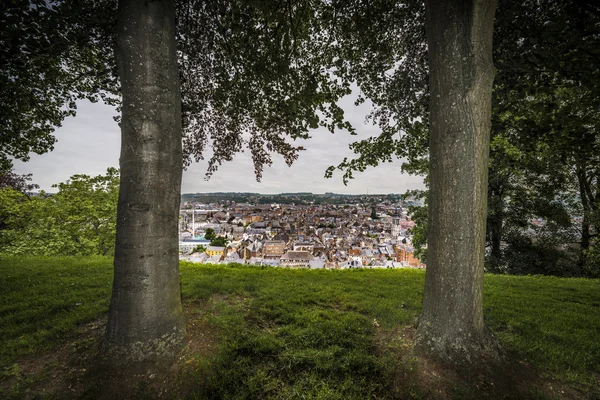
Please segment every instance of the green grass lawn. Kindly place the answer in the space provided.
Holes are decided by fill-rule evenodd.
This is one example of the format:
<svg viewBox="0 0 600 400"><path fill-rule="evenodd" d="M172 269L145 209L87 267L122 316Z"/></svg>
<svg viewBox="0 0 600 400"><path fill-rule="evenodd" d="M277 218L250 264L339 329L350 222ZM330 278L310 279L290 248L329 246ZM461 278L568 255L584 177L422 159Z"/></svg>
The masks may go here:
<svg viewBox="0 0 600 400"><path fill-rule="evenodd" d="M191 398L313 398L334 399L391 397L397 376L410 374L414 365L406 349L408 340L402 335L415 321L420 310L425 272L414 270L382 270L320 271L230 266L213 266L181 263L182 292L187 311L206 332L214 332L215 350L190 359L178 378L178 384ZM505 347L536 368L542 375L565 383L591 398L599 395L597 378L600 373L600 280L486 275L485 300L485 319ZM108 308L112 278L112 260L108 258L22 258L0 257L0 369L5 377L13 374L23 356L52 350L81 334L84 324L105 315ZM419 396L419 388L408 386L402 390L403 396Z"/></svg>

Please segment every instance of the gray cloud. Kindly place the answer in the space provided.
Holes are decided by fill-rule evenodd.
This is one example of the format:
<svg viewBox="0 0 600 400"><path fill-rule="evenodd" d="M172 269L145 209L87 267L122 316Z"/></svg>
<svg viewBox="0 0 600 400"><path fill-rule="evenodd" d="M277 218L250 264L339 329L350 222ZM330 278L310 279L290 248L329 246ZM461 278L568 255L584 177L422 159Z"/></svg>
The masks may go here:
<svg viewBox="0 0 600 400"><path fill-rule="evenodd" d="M348 118L357 129L358 135L353 136L346 132L331 133L324 129L317 129L311 133L312 138L301 143L306 148L292 167L288 167L280 156L275 155L273 166L264 170L262 182L256 182L251 158L248 152L238 154L233 162L222 165L209 181L204 180L207 162L193 164L183 175L182 192L242 191L247 192L273 193L306 191L316 193L330 192L345 193L401 193L408 189L418 189L424 187L422 178L400 173L400 162L386 163L356 175L345 187L339 172L331 179L324 178L325 171L329 165L336 165L346 157L352 158L353 152L347 147L351 142L376 135L378 131L376 127L363 123L370 107L369 103L354 107L352 96L342 100L340 104L344 109ZM52 191L51 185L68 179L71 175L78 174L98 175L104 173L108 167L118 167L120 144L119 128L112 118L116 112L109 106L82 101L78 103L78 117L68 119L56 132L57 142L53 151L43 155L32 154L29 163L15 161L15 170L19 173L32 173L35 182L44 190Z"/></svg>

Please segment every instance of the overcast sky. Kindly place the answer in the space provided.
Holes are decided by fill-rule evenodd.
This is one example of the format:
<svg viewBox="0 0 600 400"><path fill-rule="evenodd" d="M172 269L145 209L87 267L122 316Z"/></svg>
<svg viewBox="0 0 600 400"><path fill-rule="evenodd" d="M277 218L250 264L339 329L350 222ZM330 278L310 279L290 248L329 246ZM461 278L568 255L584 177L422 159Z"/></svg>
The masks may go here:
<svg viewBox="0 0 600 400"><path fill-rule="evenodd" d="M326 192L347 193L403 193L407 190L423 188L423 178L400 173L400 162L382 164L361 173L355 173L355 178L344 186L339 172L330 179L323 178L325 171L329 165L336 165L346 157L352 158L353 153L348 147L349 143L378 134L377 128L363 123L370 106L365 104L355 108L352 97L347 97L340 102L352 124L356 127L358 135L353 136L345 132L330 133L324 129L313 130L311 139L301 142L307 150L300 152L299 159L289 168L280 156L275 155L273 166L265 168L261 182L256 182L252 161L248 152L238 154L233 162L222 165L209 181L205 181L206 162L193 164L183 175L182 193L209 192L257 192L261 193L304 192L322 193ZM116 114L113 108L99 103L93 104L82 100L78 105L77 117L67 119L55 133L58 140L53 151L43 155L32 154L29 162L14 161L16 173L33 173L33 183L39 184L42 190L55 191L50 185L67 180L71 175L78 174L98 175L104 173L108 167L117 167L120 149L120 133L118 125L111 118Z"/></svg>

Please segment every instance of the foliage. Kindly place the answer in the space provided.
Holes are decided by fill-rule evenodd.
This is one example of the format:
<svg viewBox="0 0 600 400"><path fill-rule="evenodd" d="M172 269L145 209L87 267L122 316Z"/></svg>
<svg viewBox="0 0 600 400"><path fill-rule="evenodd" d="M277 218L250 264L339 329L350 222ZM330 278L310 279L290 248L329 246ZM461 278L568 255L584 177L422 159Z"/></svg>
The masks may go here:
<svg viewBox="0 0 600 400"><path fill-rule="evenodd" d="M419 259L422 263L426 264L427 256L427 250L426 246L427 242L428 224L427 203L428 191L413 191L409 193L414 199L423 199L425 204L421 206L417 205L412 205L408 207L408 212L415 224L410 230L410 232L413 236L412 243L415 249L414 256Z"/></svg>
<svg viewBox="0 0 600 400"><path fill-rule="evenodd" d="M279 398L298 393L315 398L383 398L409 398L420 393L411 380L418 365L406 352L407 342L399 333L415 322L420 311L424 271L406 270L295 270L235 265L217 266L182 263L180 267L184 304L191 316L194 326L205 326L217 340L209 343L213 351L197 353L189 359L178 379L187 396L202 398ZM485 315L490 328L506 347L542 373L585 392L589 398L599 395L594 375L600 371L600 321L596 315L599 302L600 284L599 280L486 275ZM2 257L0 264L0 337L0 371L17 370L22 355L29 354L28 359L71 344L82 333L82 325L101 317L107 312L112 280L112 259L108 257ZM400 376L407 376L406 384L393 388L391 383Z"/></svg>
<svg viewBox="0 0 600 400"><path fill-rule="evenodd" d="M600 107L597 94L600 89L600 69L595 61L600 57L597 29L600 13L599 5L588 2L559 1L540 8L537 2L507 2L507 9L511 22L507 21L496 34L503 50L497 52L496 62L499 72L496 82L494 123L490 167L490 213L488 220L491 234L508 245L504 250L493 249L492 268L506 272L599 276L592 271L600 269L587 255L596 244L595 222L600 211L597 199L598 164L600 155L597 127L600 119Z"/></svg>
<svg viewBox="0 0 600 400"><path fill-rule="evenodd" d="M14 212L15 206L26 199L22 196L28 196L32 190L39 188L37 184L29 183L32 179L32 174L25 174L21 175L17 174L12 171L0 171L0 231L8 228L8 220ZM1 249L3 240L2 235L0 232L0 247Z"/></svg>
<svg viewBox="0 0 600 400"><path fill-rule="evenodd" d="M292 3L275 0L259 1L221 1L176 0L178 57L181 79L185 162L203 159L207 145L212 149L207 175L214 173L223 162L231 161L235 153L249 148L253 159L257 180L261 177L263 166L272 164L271 153L281 154L290 165L303 148L290 142L309 137L309 130L320 126L353 131L337 101L350 92L350 80L340 59L332 49L335 40L328 27L337 26L331 4L317 0ZM52 133L66 117L75 115L77 99L102 100L113 105L118 104L119 86L113 49L117 1L99 0L82 3L76 0L65 0L53 2L19 0L2 3L0 38L0 79L3 128L0 137L2 164L10 165L9 157L27 160L30 152L42 153L52 149L55 139Z"/></svg>
<svg viewBox="0 0 600 400"><path fill-rule="evenodd" d="M0 171L0 189L11 188L26 195L33 190L39 188L39 185L30 182L32 179L32 174L17 174L12 171Z"/></svg>
<svg viewBox="0 0 600 400"><path fill-rule="evenodd" d="M212 174L222 162L232 160L233 155L245 147L250 149L257 178L261 177L263 166L272 164L270 152L280 153L289 165L293 162L302 148L287 141L308 137L309 130L323 125L332 131L336 128L353 130L343 117L343 111L336 103L339 98L350 93L350 81L343 76L344 70L338 67L339 60L331 49L334 39L323 24L330 23L330 6L321 1L283 2L277 0L257 1L212 1L182 0L177 2L178 28L178 42L181 55L183 118L185 129L184 148L188 159L202 159L204 149L212 142L213 153L209 160L208 175Z"/></svg>
<svg viewBox="0 0 600 400"><path fill-rule="evenodd" d="M10 227L14 227L15 222L13 222L14 216L18 211L20 203L26 201L27 197L22 193L12 188L2 188L0 191L0 250L8 240L9 235L6 231Z"/></svg>
<svg viewBox="0 0 600 400"><path fill-rule="evenodd" d="M206 251L206 247L202 245L198 245L193 249L192 253L204 253Z"/></svg>
<svg viewBox="0 0 600 400"><path fill-rule="evenodd" d="M226 247L227 245L227 241L225 237L221 236L217 236L211 240L210 245L211 246Z"/></svg>
<svg viewBox="0 0 600 400"><path fill-rule="evenodd" d="M599 276L594 272L600 269L594 257L587 257L595 251L599 209L597 187L600 152L597 129L599 116L600 69L597 61L600 57L597 29L600 13L600 7L592 1L525 1L501 0L495 24L494 43L494 61L497 71L494 88L488 195L488 269L508 273L537 273L579 276ZM427 174L427 132L407 129L391 136L383 128L381 136L354 144L358 159L338 165L346 176L382 161L390 161L394 151L411 152L420 157L407 157L403 167L406 172ZM419 100L403 97L395 100L404 106L397 110L391 105L381 104L397 119L402 119L408 109L405 103L414 103L412 110L420 111L406 122L427 122L428 108L426 79L409 79L407 75L396 76L398 85L426 94ZM426 234L426 209L412 209L417 225L412 231L418 235L414 245L422 248ZM414 26L425 23L417 18L406 23L405 33L414 32L411 55L416 55L416 49L425 46L425 35ZM416 69L427 76L425 59L416 56L409 60L413 65L422 65ZM419 149L411 150L408 141ZM399 151L393 146L403 146Z"/></svg>
<svg viewBox="0 0 600 400"><path fill-rule="evenodd" d="M12 189L0 189L0 200L5 227L0 233L0 253L42 255L76 255L113 254L114 249L116 222L116 210L119 184L118 171L110 167L106 174L93 177L85 175L74 175L67 182L54 185L59 191L54 195L47 195L43 192L28 198Z"/></svg>
<svg viewBox="0 0 600 400"><path fill-rule="evenodd" d="M330 166L325 175L331 177L336 169L341 170L344 183L353 178L355 172L361 172L380 163L400 160L403 173L424 174L427 170L429 99L427 50L425 30L425 17L424 2L417 0L408 1L401 4L382 0L356 4L352 2L336 10L339 19L336 38L348 72L356 82L360 90L360 96L357 103L362 103L367 99L374 105L367 119L381 130L379 135L353 143L349 146L357 156L353 159L345 159L336 166Z"/></svg>
<svg viewBox="0 0 600 400"><path fill-rule="evenodd" d="M207 240L212 240L216 238L216 235L213 228L207 228L205 232L204 237Z"/></svg>
<svg viewBox="0 0 600 400"><path fill-rule="evenodd" d="M56 140L52 134L66 117L75 115L77 99L86 99L95 102L101 99L115 105L114 95L119 90L115 78L111 26L114 19L115 0L100 0L83 2L75 0L50 1L32 0L13 0L0 2L0 118L3 122L0 128L0 170L11 168L10 156L27 162L30 151L40 154L52 149Z"/></svg>

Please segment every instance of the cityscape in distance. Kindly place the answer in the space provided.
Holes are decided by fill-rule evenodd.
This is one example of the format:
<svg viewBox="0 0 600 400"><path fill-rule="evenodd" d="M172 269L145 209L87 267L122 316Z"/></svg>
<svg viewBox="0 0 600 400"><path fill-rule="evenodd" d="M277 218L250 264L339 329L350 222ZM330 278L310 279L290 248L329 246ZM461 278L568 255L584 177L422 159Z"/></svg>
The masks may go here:
<svg viewBox="0 0 600 400"><path fill-rule="evenodd" d="M179 245L181 258L195 263L237 263L297 268L325 269L371 268L425 268L425 264L416 256L411 229L416 223L410 219L409 208L423 205L421 200L401 194L358 194L354 195L330 193L316 194L310 192L267 194L240 192L215 192L211 193L187 193L182 195L179 223Z"/></svg>

